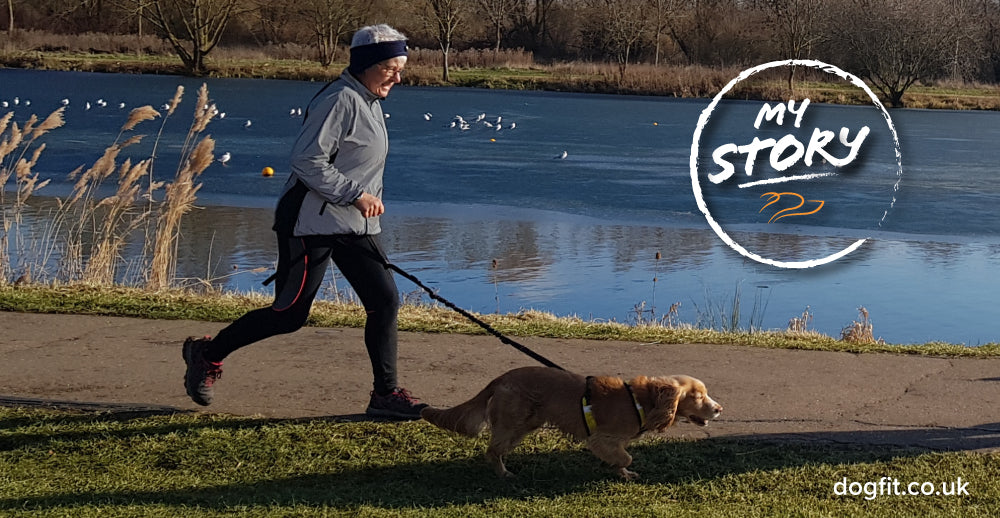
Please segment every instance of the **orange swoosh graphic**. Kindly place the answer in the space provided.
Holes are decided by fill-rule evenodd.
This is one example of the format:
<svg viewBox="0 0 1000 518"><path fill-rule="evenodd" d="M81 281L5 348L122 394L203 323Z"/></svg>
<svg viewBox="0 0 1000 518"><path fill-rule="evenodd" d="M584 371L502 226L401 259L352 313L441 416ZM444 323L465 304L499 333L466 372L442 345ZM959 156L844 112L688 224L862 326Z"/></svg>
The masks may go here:
<svg viewBox="0 0 1000 518"><path fill-rule="evenodd" d="M790 196L798 199L798 204L792 207L783 209L777 212L769 219L768 224L785 217L796 216L802 216L814 214L823 208L825 204L825 200L807 200L812 203L819 203L816 208L807 212L790 212L800 209L805 205L806 201L802 195L792 192L784 192L780 193L774 192L770 192L759 196L762 197L768 196L772 198L757 212L759 213L769 206L775 203L785 196Z"/></svg>

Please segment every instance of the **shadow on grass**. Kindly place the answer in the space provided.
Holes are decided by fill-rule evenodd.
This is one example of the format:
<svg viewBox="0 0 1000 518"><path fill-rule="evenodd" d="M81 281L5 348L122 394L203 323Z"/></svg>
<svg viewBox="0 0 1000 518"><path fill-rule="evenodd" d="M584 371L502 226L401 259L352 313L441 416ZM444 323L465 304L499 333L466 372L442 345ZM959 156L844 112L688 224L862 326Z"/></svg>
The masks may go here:
<svg viewBox="0 0 1000 518"><path fill-rule="evenodd" d="M48 416L34 414L21 417L6 417L0 420L0 452L18 448L41 447L52 442L75 442L109 438L124 439L147 435L165 435L178 432L189 432L199 429L228 430L232 431L257 429L262 426L288 422L324 421L333 423L392 422L388 419L375 418L362 414L356 414L318 418L283 419L265 418L249 418L229 419L223 414L205 414L203 419L197 421L167 422L163 421L145 426L133 426L130 421L155 416L196 415L200 412L165 406L123 403L95 403L24 398L0 396L0 407L27 408L60 411ZM103 427L100 431L77 430L46 432L34 432L12 431L28 427L40 427L48 424L62 428L78 426L82 428L93 423L113 424L118 423L124 425L119 429Z"/></svg>
<svg viewBox="0 0 1000 518"><path fill-rule="evenodd" d="M59 414L32 414L18 417L8 416L0 420L0 452L21 448L41 447L51 442L72 442L111 437L122 439L142 435L160 435L191 430L200 427L227 428L251 428L270 422L265 419L215 422L207 420L196 423L186 422L171 423L165 422L141 427L105 428L99 431L64 429L78 427L82 428L95 423L112 424L116 423L127 424L134 420L156 416L167 416L196 413L172 407L136 404L95 403L50 400L0 396L0 407L24 408L59 411ZM14 431L33 426L37 431ZM51 432L43 430L46 426L57 429Z"/></svg>
<svg viewBox="0 0 1000 518"><path fill-rule="evenodd" d="M348 509L371 505L385 509L437 508L455 505L486 504L500 499L521 500L567 496L602 490L621 482L609 469L584 449L527 452L524 446L508 457L508 467L519 474L515 480L499 480L482 459L481 442L458 442L459 447L476 448L467 455L440 460L413 461L391 465L342 468L332 465L328 471L258 480L217 484L207 477L207 487L58 493L25 499L10 495L0 498L0 510L64 510L85 506L176 506L218 510L248 507L266 508L303 506ZM1000 442L1000 422L965 428L917 428L895 431L802 433L791 435L748 435L721 439L640 441L629 448L635 460L631 467L642 475L639 484L680 485L747 473L828 464L840 465L876 462L925 454L929 449L914 444L939 444L950 450L971 450L996 447ZM159 422L122 431L121 435L165 434L205 427L220 429L244 429L304 420L242 419L233 421L206 419L195 422ZM40 443L54 439L46 434L33 439L8 435L0 438L0 450ZM135 416L113 413L70 415L64 418L85 421L125 421ZM360 420L360 416L338 416L319 420L338 422ZM13 423L1 422L0 431L15 429ZM57 434L59 440L78 440L69 432L70 436ZM120 432L112 430L99 433L106 437ZM224 462L221 458L205 462Z"/></svg>

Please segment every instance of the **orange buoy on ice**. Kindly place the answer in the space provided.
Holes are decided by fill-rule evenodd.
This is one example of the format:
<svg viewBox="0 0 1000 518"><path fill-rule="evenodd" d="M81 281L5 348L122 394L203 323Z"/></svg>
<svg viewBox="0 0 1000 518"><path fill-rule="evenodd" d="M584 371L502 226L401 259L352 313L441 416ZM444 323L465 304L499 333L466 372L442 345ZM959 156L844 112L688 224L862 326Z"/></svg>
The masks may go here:
<svg viewBox="0 0 1000 518"><path fill-rule="evenodd" d="M262 171L262 176L266 177L270 177L274 175L274 171L273 168L269 167L264 167Z"/></svg>

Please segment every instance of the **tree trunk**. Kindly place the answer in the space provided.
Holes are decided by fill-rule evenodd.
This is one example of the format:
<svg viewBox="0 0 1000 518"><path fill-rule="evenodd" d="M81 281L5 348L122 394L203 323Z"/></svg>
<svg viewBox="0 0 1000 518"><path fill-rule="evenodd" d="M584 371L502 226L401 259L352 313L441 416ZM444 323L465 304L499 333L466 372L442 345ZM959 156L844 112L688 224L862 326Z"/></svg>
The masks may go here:
<svg viewBox="0 0 1000 518"><path fill-rule="evenodd" d="M626 72L630 57L630 53L628 48L621 54L619 54L618 64L619 66L619 86L622 86L624 83Z"/></svg>
<svg viewBox="0 0 1000 518"><path fill-rule="evenodd" d="M442 80L446 83L450 81L449 76L449 55L450 47L442 47L443 65L443 73Z"/></svg>
<svg viewBox="0 0 1000 518"><path fill-rule="evenodd" d="M322 67L328 67L332 64L333 58L333 54L332 49L335 48L335 42L329 33L325 35L321 35L318 39L319 61Z"/></svg>
<svg viewBox="0 0 1000 518"><path fill-rule="evenodd" d="M892 90L888 96L888 100L891 108L901 108L906 107L903 100L904 90Z"/></svg>
<svg viewBox="0 0 1000 518"><path fill-rule="evenodd" d="M218 43L237 6L237 0L192 0L184 1L152 0L147 5L150 9L144 13L145 17L159 29L170 43L181 60L187 75L202 76L207 72L205 57Z"/></svg>

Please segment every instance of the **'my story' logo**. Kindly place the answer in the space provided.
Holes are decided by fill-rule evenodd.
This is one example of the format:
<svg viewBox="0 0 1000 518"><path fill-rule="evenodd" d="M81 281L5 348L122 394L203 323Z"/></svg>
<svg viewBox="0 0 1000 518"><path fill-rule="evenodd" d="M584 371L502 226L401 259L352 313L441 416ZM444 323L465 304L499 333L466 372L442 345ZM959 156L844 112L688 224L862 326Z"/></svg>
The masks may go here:
<svg viewBox="0 0 1000 518"><path fill-rule="evenodd" d="M692 187L699 208L716 234L732 249L755 261L783 268L809 268L834 261L856 251L870 237L853 235L880 227L894 205L903 169L898 138L889 113L862 80L836 67L812 60L789 60L764 64L747 70L728 84L702 113L694 134L690 160ZM813 68L832 75L846 88L862 90L872 106L842 106L811 104L809 99L773 103L741 102L720 102L737 84L765 70L796 66ZM779 240L767 236L786 236Z"/></svg>

